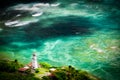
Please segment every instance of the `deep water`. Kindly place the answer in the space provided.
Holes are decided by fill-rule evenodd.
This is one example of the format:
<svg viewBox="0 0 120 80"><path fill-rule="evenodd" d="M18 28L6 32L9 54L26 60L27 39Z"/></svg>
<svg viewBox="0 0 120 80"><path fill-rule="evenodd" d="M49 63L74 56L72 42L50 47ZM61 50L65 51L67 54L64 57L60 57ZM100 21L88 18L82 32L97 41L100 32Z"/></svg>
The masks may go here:
<svg viewBox="0 0 120 80"><path fill-rule="evenodd" d="M4 10L0 12L0 58L3 59L11 59L9 60L18 59L21 63L28 64L31 60L31 56L34 52L37 54L39 63L40 62L47 62L52 65L57 66L64 66L71 65L78 69L82 69L88 71L93 74L99 77L103 80L120 80L119 75L120 77L120 43L119 45L120 39L120 12L119 8L114 6L109 3L109 5L108 6L106 2L102 3L97 3L85 2L81 0L76 2L72 1L64 1L60 0L54 3L41 3L41 4L37 2L25 4L19 4L12 6L11 6Z"/></svg>

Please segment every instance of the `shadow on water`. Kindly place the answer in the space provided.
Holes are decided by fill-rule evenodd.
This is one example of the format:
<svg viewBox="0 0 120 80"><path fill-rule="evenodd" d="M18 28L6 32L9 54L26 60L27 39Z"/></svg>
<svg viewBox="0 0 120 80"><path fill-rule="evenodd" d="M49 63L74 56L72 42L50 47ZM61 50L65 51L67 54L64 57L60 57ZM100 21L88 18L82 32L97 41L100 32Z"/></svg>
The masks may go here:
<svg viewBox="0 0 120 80"><path fill-rule="evenodd" d="M23 30L28 33L26 34L29 36L34 35L34 36L46 39L49 38L53 38L63 36L74 36L78 35L82 36L80 35L86 35L91 34L94 32L90 31L90 27L91 29L94 25L90 23L87 19L79 17L69 16L67 17L58 17L56 18L60 20L56 20L54 24L53 24L48 27L43 27L39 26L38 27L39 23L36 25L37 24L32 24L28 27L25 29ZM50 20L52 20L51 18ZM33 27L34 25L34 29ZM77 33L79 34L76 34Z"/></svg>
<svg viewBox="0 0 120 80"><path fill-rule="evenodd" d="M0 43L2 45L6 45L12 47L17 47L13 45L10 45L11 42L22 42L20 43L25 42L28 44L23 46L26 46L28 49L28 47L33 46L34 48L39 46L41 41L42 44L42 40L43 41L47 39L63 37L76 36L85 36L92 35L94 32L95 31L100 29L90 22L88 18L86 18L75 16L68 16L66 17L58 17L49 19L49 20L53 20L54 22L53 24L48 27L45 27L41 25L41 22L33 23L20 29L20 28L9 29L5 31L4 31L0 34L2 34L0 37L0 41L3 43ZM39 42L39 45L36 44ZM32 43L34 44L29 44ZM47 22L46 23L47 25Z"/></svg>

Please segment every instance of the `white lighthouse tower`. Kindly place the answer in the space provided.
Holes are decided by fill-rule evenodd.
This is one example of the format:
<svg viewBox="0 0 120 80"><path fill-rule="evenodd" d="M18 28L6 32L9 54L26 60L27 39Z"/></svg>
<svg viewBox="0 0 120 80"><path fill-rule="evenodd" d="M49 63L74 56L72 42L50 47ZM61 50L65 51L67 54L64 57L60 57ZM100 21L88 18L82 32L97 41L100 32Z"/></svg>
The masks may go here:
<svg viewBox="0 0 120 80"><path fill-rule="evenodd" d="M32 58L32 67L33 69L37 69L39 66L37 62L37 57L35 53L33 53Z"/></svg>

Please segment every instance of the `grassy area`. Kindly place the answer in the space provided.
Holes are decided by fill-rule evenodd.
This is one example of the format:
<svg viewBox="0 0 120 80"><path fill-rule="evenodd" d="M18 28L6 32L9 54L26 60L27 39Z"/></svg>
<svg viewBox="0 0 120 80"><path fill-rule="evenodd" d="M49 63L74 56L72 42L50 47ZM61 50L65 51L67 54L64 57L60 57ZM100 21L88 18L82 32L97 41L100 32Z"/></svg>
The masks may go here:
<svg viewBox="0 0 120 80"><path fill-rule="evenodd" d="M35 77L39 78L43 78L42 77L47 75L49 73L49 69L43 68L39 68L35 71L37 72L33 74L35 74Z"/></svg>

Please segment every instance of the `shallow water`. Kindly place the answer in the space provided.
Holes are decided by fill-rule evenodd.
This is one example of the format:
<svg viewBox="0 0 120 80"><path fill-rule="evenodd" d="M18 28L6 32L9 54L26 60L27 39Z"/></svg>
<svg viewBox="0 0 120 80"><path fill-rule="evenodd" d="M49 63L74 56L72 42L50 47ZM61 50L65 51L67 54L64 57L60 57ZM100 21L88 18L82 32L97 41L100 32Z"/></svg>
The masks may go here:
<svg viewBox="0 0 120 80"><path fill-rule="evenodd" d="M55 66L60 66L71 65L77 68L78 69L82 69L88 71L101 78L107 80L119 80L120 73L120 47L119 43L120 39L119 33L120 29L120 20L119 22L120 14L120 10L114 7L106 5L100 4L87 4L83 2L75 3L61 3L57 2L52 4L56 6L51 6L51 4L39 3L21 4L16 5L8 8L3 12L0 15L0 54L2 59L4 58L13 59L17 59L22 63L29 63L31 60L31 56L34 52L37 54L39 63L40 62L47 62ZM41 15L37 15L37 14L42 13ZM32 16L36 14L37 16Z"/></svg>

